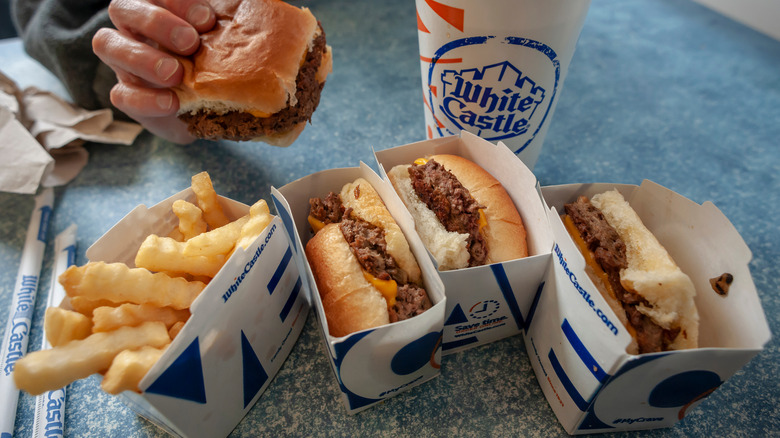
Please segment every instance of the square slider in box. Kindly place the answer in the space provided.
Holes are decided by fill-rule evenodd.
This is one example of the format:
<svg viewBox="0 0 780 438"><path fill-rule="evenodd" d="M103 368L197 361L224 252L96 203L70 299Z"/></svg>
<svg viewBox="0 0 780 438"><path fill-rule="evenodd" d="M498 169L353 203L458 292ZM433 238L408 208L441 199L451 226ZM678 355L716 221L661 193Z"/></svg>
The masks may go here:
<svg viewBox="0 0 780 438"><path fill-rule="evenodd" d="M527 256L478 266L444 270L440 267L438 272L445 286L447 301L445 316L443 354L461 351L521 333L526 325L533 300L537 293L549 261L553 240L546 212L538 190L536 178L515 154L501 143L495 145L465 131L461 135L419 142L375 152L381 174L387 181L395 166L409 166L418 159L438 154L454 155L468 159L489 173L503 186L521 218L526 234ZM408 225L407 233L423 233L421 225L417 225L397 193L387 204L395 204L404 211L402 225ZM436 264L437 257L429 251L430 259ZM489 258L491 249L489 240L487 249ZM499 241L496 246L503 244L510 245L505 241Z"/></svg>
<svg viewBox="0 0 780 438"><path fill-rule="evenodd" d="M697 204L655 183L644 181L641 186L606 184L579 184L543 187L542 193L549 208L550 221L556 240L551 264L525 337L526 348L540 385L550 405L568 434L579 434L668 427L680 420L759 352L770 339L770 332L748 266L751 256L749 249L728 219L711 203ZM589 277L584 256L572 239L561 218L565 204L574 202L581 194L589 198L614 189L621 194L683 272L689 276L695 289L695 303L699 315L698 348L635 354L627 353L635 339ZM729 273L733 279L727 294L717 291L710 280Z"/></svg>
<svg viewBox="0 0 780 438"><path fill-rule="evenodd" d="M331 192L339 195L345 185L362 178L372 186L396 222L401 220L399 206L385 202L393 196L393 188L362 162L360 167L325 170L297 180L278 189L272 188L272 199L287 231L311 294L311 298L335 376L342 394L342 399L349 413L357 412L436 377L440 372L442 327L446 302L442 284L417 235L401 227L421 272L423 285L432 306L421 313L406 319L367 328L343 335L335 329L342 317L326 313L312 266L307 258L305 247L314 236L308 217L310 213L310 198L324 198ZM344 264L355 264L348 269L356 272L343 283L372 282L368 277L364 278L366 271L348 249L333 251ZM327 225L317 233L327 233L342 246L347 245L339 225ZM368 192L360 183L349 191L350 195L359 198ZM336 300L331 299L329 291L328 304L350 301L358 292L351 292ZM390 307L380 296L384 311ZM369 294L379 296L376 291Z"/></svg>
<svg viewBox="0 0 780 438"><path fill-rule="evenodd" d="M132 409L172 434L189 437L227 436L247 413L268 386L290 352L304 325L310 306L304 291L298 267L279 218L275 217L255 241L245 249L238 247L192 304L190 318L161 357L140 382L141 394L125 391L121 395ZM90 261L121 262L133 267L136 252L148 234L165 236L179 223L171 208L175 200L184 199L194 203L195 194L189 188L149 208L140 204L94 243L85 253ZM249 206L220 196L220 203L229 219L234 220L248 213Z"/></svg>

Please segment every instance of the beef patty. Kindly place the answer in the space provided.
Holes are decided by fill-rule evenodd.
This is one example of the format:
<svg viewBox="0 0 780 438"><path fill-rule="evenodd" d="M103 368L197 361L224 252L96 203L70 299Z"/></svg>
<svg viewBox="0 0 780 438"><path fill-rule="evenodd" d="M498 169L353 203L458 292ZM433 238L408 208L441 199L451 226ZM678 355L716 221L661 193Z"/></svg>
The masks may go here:
<svg viewBox="0 0 780 438"><path fill-rule="evenodd" d="M585 196L581 196L573 203L565 204L565 212L572 220L581 236L594 256L595 260L606 274L611 287L625 312L629 324L635 331L639 353L645 353L665 351L679 333L679 328L667 330L659 326L650 318L639 311L637 306L642 305L651 307L644 297L623 287L620 280L620 271L627 267L626 250L625 244L619 236L617 232L606 220L601 212Z"/></svg>
<svg viewBox="0 0 780 438"><path fill-rule="evenodd" d="M469 266L477 266L484 265L487 258L487 243L479 228L479 209L483 207L474 200L467 188L464 187L452 173L445 169L443 165L432 159L422 165L412 164L409 169L412 187L420 199L428 208L434 212L441 223L447 231L468 234L467 243L467 249L470 255Z"/></svg>

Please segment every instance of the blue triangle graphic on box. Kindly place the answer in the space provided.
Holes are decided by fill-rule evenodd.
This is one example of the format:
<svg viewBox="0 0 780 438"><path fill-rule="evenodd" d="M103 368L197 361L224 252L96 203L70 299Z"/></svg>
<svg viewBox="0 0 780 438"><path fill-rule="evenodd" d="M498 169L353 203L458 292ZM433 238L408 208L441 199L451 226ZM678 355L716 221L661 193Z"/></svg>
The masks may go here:
<svg viewBox="0 0 780 438"><path fill-rule="evenodd" d="M196 338L182 353L146 390L146 392L182 399L204 404L206 403L205 385L204 381L201 358L199 348L198 338Z"/></svg>
<svg viewBox="0 0 780 438"><path fill-rule="evenodd" d="M460 305L461 304L456 304L446 322L445 321L445 325L450 325L464 323L468 321L468 320Z"/></svg>
<svg viewBox="0 0 780 438"><path fill-rule="evenodd" d="M246 408L268 379L268 375L265 371L260 361L242 330L241 333L241 338L243 365L244 403L244 408Z"/></svg>

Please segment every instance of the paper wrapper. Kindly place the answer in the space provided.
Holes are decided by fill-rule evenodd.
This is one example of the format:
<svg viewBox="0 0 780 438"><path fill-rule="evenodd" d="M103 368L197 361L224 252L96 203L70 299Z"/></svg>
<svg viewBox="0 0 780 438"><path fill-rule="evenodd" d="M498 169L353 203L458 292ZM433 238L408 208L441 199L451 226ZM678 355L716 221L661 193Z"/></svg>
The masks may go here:
<svg viewBox="0 0 780 438"><path fill-rule="evenodd" d="M136 412L172 434L185 437L223 437L228 435L248 412L270 384L292 349L305 324L310 305L306 295L302 290L303 281L279 218L275 218L246 249L238 248L189 308L192 315L162 356L139 383L142 394L126 391L120 397ZM144 205L137 206L89 248L85 253L90 261L120 262L132 267L137 250L148 234L166 235L179 222L170 207L178 198L194 202L195 196L190 187L148 208ZM247 214L249 207L231 199L218 197L226 215L233 220Z"/></svg>
<svg viewBox="0 0 780 438"><path fill-rule="evenodd" d="M326 196L330 191L338 193L343 185L360 177L366 179L375 189L396 221L405 220L400 215L402 206L391 202L394 190L363 162L360 167L325 170L302 178L277 189L272 188L272 199L286 230L310 295L331 364L348 413L354 414L430 380L440 374L442 328L446 301L442 284L417 235L404 233L422 272L424 285L433 306L421 314L409 319L357 332L341 337L335 337L330 334L324 309L312 271L305 256L305 246L312 235L307 220L310 198Z"/></svg>
<svg viewBox="0 0 780 438"><path fill-rule="evenodd" d="M4 140L0 145L0 154L5 158L0 165L0 191L30 194L35 193L40 185L47 187L64 185L74 178L87 163L88 153L82 145L84 141L130 145L142 130L139 124L115 121L109 109L90 111L74 106L52 93L32 87L20 90L12 80L0 73L0 134Z"/></svg>
<svg viewBox="0 0 780 438"><path fill-rule="evenodd" d="M447 298L442 346L444 355L469 349L521 333L528 319L533 300L542 281L553 244L553 239L545 209L537 189L537 181L531 171L502 143L496 145L463 130L460 135L428 140L375 152L380 174L388 181L387 172L397 165L408 165L418 158L436 154L453 154L469 159L487 171L501 183L521 215L527 234L529 257L480 266L437 272L445 286ZM386 202L397 203L404 212L399 222L405 232L416 233L413 220L400 199L393 190L393 199ZM434 264L436 259L428 253Z"/></svg>
<svg viewBox="0 0 780 438"><path fill-rule="evenodd" d="M575 184L542 188L556 242L551 262L531 321L525 333L525 342L531 363L545 397L565 430L571 435L669 427L683 418L764 348L771 335L749 268L750 251L734 227L718 208L708 201L700 205L651 181L645 181L639 186L608 184ZM573 201L580 195L590 196L612 189L619 190L649 229L696 286L696 303L700 317L699 348L635 355L625 352L631 337L587 275L584 259L560 220L564 204ZM708 280L725 272L733 274L734 281L727 296L722 296L713 290Z"/></svg>

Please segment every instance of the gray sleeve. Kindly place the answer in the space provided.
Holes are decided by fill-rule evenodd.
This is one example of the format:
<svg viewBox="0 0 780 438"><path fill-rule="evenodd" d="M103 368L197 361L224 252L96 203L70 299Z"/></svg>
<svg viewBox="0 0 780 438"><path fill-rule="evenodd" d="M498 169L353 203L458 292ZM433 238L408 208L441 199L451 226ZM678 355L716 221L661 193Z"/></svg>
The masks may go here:
<svg viewBox="0 0 780 438"><path fill-rule="evenodd" d="M109 0L12 0L11 10L15 25L23 42L25 51L60 79L75 103L87 109L113 108L115 114L122 116L110 103L109 96L110 90L116 82L116 75L92 52L92 37L100 27L113 27L107 12Z"/></svg>

